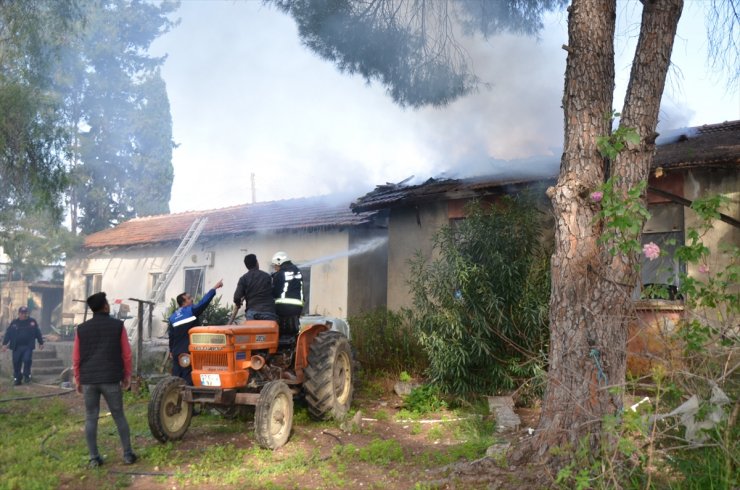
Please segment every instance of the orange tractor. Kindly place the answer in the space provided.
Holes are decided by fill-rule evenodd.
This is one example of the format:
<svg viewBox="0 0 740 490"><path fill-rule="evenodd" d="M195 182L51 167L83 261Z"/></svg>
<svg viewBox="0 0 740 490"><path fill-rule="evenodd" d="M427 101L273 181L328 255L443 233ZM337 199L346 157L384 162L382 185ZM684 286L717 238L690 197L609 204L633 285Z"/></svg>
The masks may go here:
<svg viewBox="0 0 740 490"><path fill-rule="evenodd" d="M309 413L316 420L343 419L349 410L353 395L354 363L351 348L346 335L332 328L333 321L326 320L302 326L298 336L280 337L277 321L252 320L236 325L194 327L190 331L190 354L181 356L180 365L191 364L193 386L189 386L179 377L169 376L158 383L152 393L148 408L148 423L153 436L161 442L181 439L189 428L194 404L212 407L225 415L234 414L243 405L255 406L255 435L260 446L275 450L287 442L292 428L294 395L304 395Z"/></svg>

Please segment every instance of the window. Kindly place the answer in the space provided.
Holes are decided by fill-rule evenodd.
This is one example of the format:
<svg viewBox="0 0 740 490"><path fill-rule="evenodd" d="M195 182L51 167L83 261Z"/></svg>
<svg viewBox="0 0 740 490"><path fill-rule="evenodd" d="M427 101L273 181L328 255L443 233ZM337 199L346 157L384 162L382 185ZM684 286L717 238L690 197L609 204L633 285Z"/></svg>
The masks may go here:
<svg viewBox="0 0 740 490"><path fill-rule="evenodd" d="M102 274L85 274L85 299L93 294L102 291Z"/></svg>
<svg viewBox="0 0 740 490"><path fill-rule="evenodd" d="M677 299L676 294L679 283L679 275L685 271L685 264L681 264L675 256L676 249L684 244L684 232L683 228L684 216L682 205L673 203L662 203L649 206L651 217L644 227L642 238L642 245L652 242L659 246L662 253L660 257L654 260L649 260L642 254L641 259L641 283L643 291L648 284L668 288L669 299Z"/></svg>
<svg viewBox="0 0 740 490"><path fill-rule="evenodd" d="M205 268L185 268L185 277L184 292L188 293L193 299L199 298L203 295L204 287Z"/></svg>
<svg viewBox="0 0 740 490"><path fill-rule="evenodd" d="M156 284L159 279L162 275L162 273L160 272L156 272L152 273L149 273L148 291L151 293L153 291Z"/></svg>

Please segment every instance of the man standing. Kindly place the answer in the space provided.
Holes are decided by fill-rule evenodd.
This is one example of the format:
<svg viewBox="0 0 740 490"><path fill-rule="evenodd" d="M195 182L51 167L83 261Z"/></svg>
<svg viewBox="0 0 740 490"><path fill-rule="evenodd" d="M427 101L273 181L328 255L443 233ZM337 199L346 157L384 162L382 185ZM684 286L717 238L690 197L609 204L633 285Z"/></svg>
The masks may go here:
<svg viewBox="0 0 740 490"><path fill-rule="evenodd" d="M245 302L245 318L248 320L278 320L275 307L275 302L272 296L272 287L271 276L267 273L259 269L259 264L255 254L249 254L244 257L244 263L248 271L239 280L234 295L234 315L241 306L242 300Z"/></svg>
<svg viewBox="0 0 740 490"><path fill-rule="evenodd" d="M180 356L189 352L189 332L191 328L200 325L199 317L206 309L215 295L217 290L224 285L220 279L202 298L198 303L194 304L192 297L187 293L181 293L176 298L178 308L168 319L169 350L173 363L172 374L184 379L188 385L193 385L191 374L192 368L189 364L182 366L180 362Z"/></svg>
<svg viewBox="0 0 740 490"><path fill-rule="evenodd" d="M302 275L298 267L294 265L285 252L279 251L272 257L272 263L276 272L273 274L272 281L273 286L272 293L275 300L276 311L280 319L281 335L294 335L298 333L299 327L299 317L302 312L304 304L303 299L303 286Z"/></svg>
<svg viewBox="0 0 740 490"><path fill-rule="evenodd" d="M124 414L123 403L123 391L130 387L132 370L131 351L126 330L122 321L109 317L110 307L104 292L98 292L87 298L87 304L93 313L93 317L77 327L73 349L73 368L77 391L83 394L85 407L85 435L90 457L89 467L94 468L103 464L103 460L98 450L97 441L97 432L101 395L104 397L117 428L122 446L124 463L130 465L137 461L137 455L132 451L129 426Z"/></svg>
<svg viewBox="0 0 740 490"><path fill-rule="evenodd" d="M14 374L14 385L19 386L22 382L30 383L31 377L32 358L37 340L41 351L44 347L44 341L40 330L38 324L35 319L29 317L29 312L27 307L23 306L18 309L18 318L12 321L5 333L3 340L3 351L7 351L8 345L12 351L12 358Z"/></svg>

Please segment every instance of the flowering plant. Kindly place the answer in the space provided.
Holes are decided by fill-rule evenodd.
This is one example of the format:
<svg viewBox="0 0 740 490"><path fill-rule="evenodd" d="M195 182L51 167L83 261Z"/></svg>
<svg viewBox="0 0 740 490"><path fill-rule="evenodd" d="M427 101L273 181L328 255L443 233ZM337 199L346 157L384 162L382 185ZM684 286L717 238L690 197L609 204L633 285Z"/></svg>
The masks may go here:
<svg viewBox="0 0 740 490"><path fill-rule="evenodd" d="M653 242L649 242L643 246L643 252L646 257L651 261L657 259L660 255L661 251L659 246Z"/></svg>

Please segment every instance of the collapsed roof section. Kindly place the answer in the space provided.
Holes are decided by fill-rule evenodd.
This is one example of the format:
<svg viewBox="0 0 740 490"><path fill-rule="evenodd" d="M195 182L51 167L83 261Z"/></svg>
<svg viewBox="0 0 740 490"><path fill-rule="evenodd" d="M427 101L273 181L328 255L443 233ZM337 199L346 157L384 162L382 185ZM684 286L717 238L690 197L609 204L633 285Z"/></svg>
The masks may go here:
<svg viewBox="0 0 740 490"><path fill-rule="evenodd" d="M397 184L389 183L377 186L375 190L359 198L351 204L352 210L357 213L373 211L406 205L433 201L443 198L448 200L511 192L517 188L541 184L550 185L556 181L557 160L553 157L552 174L543 177L503 178L498 175L488 175L459 179L446 178L440 179L432 178L421 184L411 185L405 184L409 179ZM740 120L717 124L707 125L670 131L658 138L657 152L653 162L653 168L673 169L699 167L724 166L735 166L740 164ZM513 166L524 167L529 160L509 161Z"/></svg>

